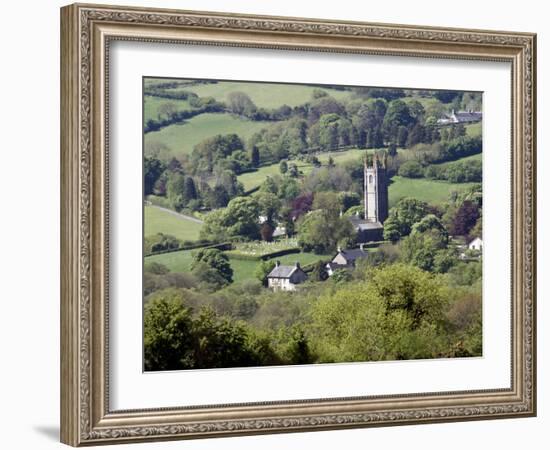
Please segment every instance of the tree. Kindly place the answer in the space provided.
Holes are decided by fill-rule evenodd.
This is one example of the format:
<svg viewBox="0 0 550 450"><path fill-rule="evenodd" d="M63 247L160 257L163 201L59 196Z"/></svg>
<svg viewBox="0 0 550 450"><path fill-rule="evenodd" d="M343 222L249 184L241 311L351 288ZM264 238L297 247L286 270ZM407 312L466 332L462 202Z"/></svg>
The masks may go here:
<svg viewBox="0 0 550 450"><path fill-rule="evenodd" d="M251 197L236 197L230 201L225 209L221 214L212 220L219 220L219 225L225 229L224 235L231 237L239 236L251 239L258 239L260 235L259 230L258 215L259 217L260 207L256 199ZM209 219L212 214L210 214L205 221L203 228L206 224L207 229L218 231L219 227L217 225L213 225Z"/></svg>
<svg viewBox="0 0 550 450"><path fill-rule="evenodd" d="M448 242L448 232L441 221L436 215L432 214L428 214L421 219L412 226L412 233L424 233L429 231L437 234L440 240L446 245Z"/></svg>
<svg viewBox="0 0 550 450"><path fill-rule="evenodd" d="M226 241L231 237L225 225L225 219L226 213L224 209L215 209L207 215L200 230L200 238L206 240L218 242L222 242Z"/></svg>
<svg viewBox="0 0 550 450"><path fill-rule="evenodd" d="M251 150L250 159L252 167L259 167L260 163L260 153L258 147L255 145L253 145Z"/></svg>
<svg viewBox="0 0 550 450"><path fill-rule="evenodd" d="M183 195L185 203L189 203L189 201L194 200L198 198L198 196L196 188L194 181L192 177L189 176L185 178L184 185Z"/></svg>
<svg viewBox="0 0 550 450"><path fill-rule="evenodd" d="M327 92L321 89L315 88L312 93L312 97L313 99L317 99L328 96Z"/></svg>
<svg viewBox="0 0 550 450"><path fill-rule="evenodd" d="M239 182L237 177L234 171L225 169L227 170L216 170L215 187L222 186L230 199L241 195L244 193L244 189L243 184Z"/></svg>
<svg viewBox="0 0 550 450"><path fill-rule="evenodd" d="M390 210L388 218L384 223L384 229L388 228L392 230L392 238L389 237L389 231L388 234L388 239L395 240L395 233L398 232L400 237L407 236L411 231L413 225L429 213L428 204L414 198L403 198L392 208Z"/></svg>
<svg viewBox="0 0 550 450"><path fill-rule="evenodd" d="M280 199L276 195L269 192L261 192L261 191L254 194L254 197L257 202L259 209L260 214L266 218L266 222L273 226L277 221L282 203Z"/></svg>
<svg viewBox="0 0 550 450"><path fill-rule="evenodd" d="M298 244L306 251L312 251L319 254L327 253L335 250L339 242L344 241L354 241L356 234L351 223L347 217L340 217L338 211L335 215L332 211L317 209L299 219L298 224Z"/></svg>
<svg viewBox="0 0 550 450"><path fill-rule="evenodd" d="M153 193L153 189L155 184L165 170L165 166L158 158L145 156L144 161L144 194L148 195Z"/></svg>
<svg viewBox="0 0 550 450"><path fill-rule="evenodd" d="M195 339L195 349L194 356L196 368L212 368L243 367L257 365L262 365L262 361L259 361L255 351L249 347L247 340L247 331L242 324L232 323L228 318L219 318L211 308L202 308L197 317L193 322L193 332Z"/></svg>
<svg viewBox="0 0 550 450"><path fill-rule="evenodd" d="M292 200L291 207L292 208L291 213L292 218L297 219L304 214L310 211L312 207L313 203L313 197L314 199L313 193L308 192L299 196Z"/></svg>
<svg viewBox="0 0 550 450"><path fill-rule="evenodd" d="M288 175L293 178L297 178L299 175L299 171L297 166L295 163L291 163L288 168Z"/></svg>
<svg viewBox="0 0 550 450"><path fill-rule="evenodd" d="M388 219L384 223L383 236L384 240L388 240L394 243L398 241L401 237L400 228L398 222L394 219Z"/></svg>
<svg viewBox="0 0 550 450"><path fill-rule="evenodd" d="M399 166L398 175L409 178L420 178L424 176L424 170L422 166L419 162L412 160L404 162L400 167Z"/></svg>
<svg viewBox="0 0 550 450"><path fill-rule="evenodd" d="M458 209L455 216L453 222L452 220L451 233L454 235L459 235L464 236L468 235L470 231L475 225L480 216L480 212L478 206L470 200L465 200L462 204Z"/></svg>
<svg viewBox="0 0 550 450"><path fill-rule="evenodd" d="M409 108L405 102L399 99L397 99L389 102L387 110L384 118L383 127L387 138L391 140L391 138L397 136L398 129L401 125L407 127L414 123L415 119L411 116Z"/></svg>
<svg viewBox="0 0 550 450"><path fill-rule="evenodd" d="M312 336L309 341L314 343L313 352L319 354L319 362L366 361L426 358L432 358L440 355L449 346L449 342L445 312L448 302L449 295L440 276L435 276L417 268L401 264L395 264L384 267L373 269L369 273L369 282L355 282L340 285L339 289L321 296L312 306Z"/></svg>
<svg viewBox="0 0 550 450"><path fill-rule="evenodd" d="M400 147L405 147L407 142L408 136L408 130L406 126L399 126L397 129L397 135L396 137L397 141L397 145Z"/></svg>
<svg viewBox="0 0 550 450"><path fill-rule="evenodd" d="M401 250L402 260L425 271L433 271L435 258L439 250L445 249L446 246L438 234L430 231L424 233L414 232L402 240Z"/></svg>
<svg viewBox="0 0 550 450"><path fill-rule="evenodd" d="M228 107L231 112L238 115L250 116L257 111L257 107L246 93L237 91L229 93L227 97L228 101Z"/></svg>
<svg viewBox="0 0 550 450"><path fill-rule="evenodd" d="M190 162L190 166L195 174L211 174L218 162L225 159L235 151L244 149L244 144L237 134L228 134L226 135L216 135L205 139L195 146L191 154Z"/></svg>
<svg viewBox="0 0 550 450"><path fill-rule="evenodd" d="M193 271L202 263L215 270L223 278L228 282L232 282L233 271L229 262L229 258L222 252L218 249L212 248L201 248L193 253L193 260L191 264L191 270Z"/></svg>
<svg viewBox="0 0 550 450"><path fill-rule="evenodd" d="M273 241L273 235L275 230L273 226L269 222L265 222L261 225L260 230L260 234L263 241L269 242Z"/></svg>
<svg viewBox="0 0 550 450"><path fill-rule="evenodd" d="M329 276L326 270L326 263L321 260L316 262L313 266L313 268L309 274L309 279L313 281L325 281Z"/></svg>
<svg viewBox="0 0 550 450"><path fill-rule="evenodd" d="M213 209L224 207L227 205L230 199L229 193L228 193L226 188L221 184L216 184L214 189L209 192L208 206Z"/></svg>
<svg viewBox="0 0 550 450"><path fill-rule="evenodd" d="M172 208L178 211L184 208L186 204L186 199L184 195L185 191L185 183L186 177L180 172L173 172L169 174L168 179L166 186L166 190L168 199Z"/></svg>
<svg viewBox="0 0 550 450"><path fill-rule="evenodd" d="M259 264L257 266L256 270L254 274L257 279L265 286L267 286L267 275L272 271L275 266L275 262L272 260L266 260L268 261L263 261Z"/></svg>
<svg viewBox="0 0 550 450"><path fill-rule="evenodd" d="M453 101L456 97L460 95L460 92L456 91L446 91L440 90L442 91L434 91L433 96L443 103L449 103Z"/></svg>
<svg viewBox="0 0 550 450"><path fill-rule="evenodd" d="M194 367L192 320L191 310L184 306L182 295L180 291L172 290L148 301L144 308L144 358L145 370L152 371L185 369Z"/></svg>
<svg viewBox="0 0 550 450"><path fill-rule="evenodd" d="M176 104L169 102L171 103L164 103L159 106L157 111L158 113L158 118L161 119L163 118L172 119L175 115L177 111L177 107Z"/></svg>
<svg viewBox="0 0 550 450"><path fill-rule="evenodd" d="M418 123L412 127L412 128L408 134L407 141L407 147L411 147L419 143L426 141L425 137L425 127Z"/></svg>
<svg viewBox="0 0 550 450"><path fill-rule="evenodd" d="M284 160L280 162L279 166L279 170L283 175L287 173L288 169L288 165L286 161Z"/></svg>

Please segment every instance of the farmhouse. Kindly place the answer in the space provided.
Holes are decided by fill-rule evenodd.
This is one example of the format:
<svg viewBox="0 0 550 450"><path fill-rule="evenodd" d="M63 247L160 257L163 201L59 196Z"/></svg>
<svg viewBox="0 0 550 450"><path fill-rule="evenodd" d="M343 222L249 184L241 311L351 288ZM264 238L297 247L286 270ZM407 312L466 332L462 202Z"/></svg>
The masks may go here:
<svg viewBox="0 0 550 450"><path fill-rule="evenodd" d="M382 160L375 154L370 162L366 157L364 164L364 219L357 215L350 217L350 220L357 233L357 242L363 243L382 240L383 238L383 224L388 216L388 182L386 174L386 156Z"/></svg>
<svg viewBox="0 0 550 450"><path fill-rule="evenodd" d="M329 276L333 275L334 271L341 269L347 269L354 268L357 259L363 258L367 256L367 252L363 248L351 249L341 249L339 248L337 253L330 262L326 264L326 270Z"/></svg>
<svg viewBox="0 0 550 450"><path fill-rule="evenodd" d="M482 112L476 111L462 111L456 112L453 108L451 114L447 114L436 122L440 125L448 125L462 123L471 123L478 122L482 120Z"/></svg>
<svg viewBox="0 0 550 450"><path fill-rule="evenodd" d="M281 290L284 291L291 291L296 290L296 285L297 285L307 280L308 276L301 268L298 262L292 266L281 265L279 261L277 261L275 266L271 272L267 275L268 287L275 291Z"/></svg>

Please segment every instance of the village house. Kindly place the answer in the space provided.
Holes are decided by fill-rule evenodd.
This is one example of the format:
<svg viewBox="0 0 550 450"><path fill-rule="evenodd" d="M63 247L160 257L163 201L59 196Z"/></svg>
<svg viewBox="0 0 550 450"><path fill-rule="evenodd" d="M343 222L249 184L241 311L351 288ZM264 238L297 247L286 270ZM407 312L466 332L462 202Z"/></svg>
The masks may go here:
<svg viewBox="0 0 550 450"><path fill-rule="evenodd" d="M329 263L327 263L325 267L328 275L332 276L336 270L343 269L353 269L358 259L366 257L369 254L362 248L350 249L341 249L339 248L337 253Z"/></svg>
<svg viewBox="0 0 550 450"><path fill-rule="evenodd" d="M461 247L465 250L460 254L460 259L479 259L481 256L483 248L483 240L479 237L477 237L472 240L466 245Z"/></svg>
<svg viewBox="0 0 550 450"><path fill-rule="evenodd" d="M477 237L474 239L469 243L468 244L468 249L471 250L476 250L481 252L483 248L483 242L481 238L479 237Z"/></svg>
<svg viewBox="0 0 550 450"><path fill-rule="evenodd" d="M451 114L447 114L436 122L440 125L449 125L463 123L463 124L470 123L480 122L482 119L482 112L476 111L460 111L456 112L453 108Z"/></svg>
<svg viewBox="0 0 550 450"><path fill-rule="evenodd" d="M268 287L275 291L281 290L284 291L292 291L296 290L296 285L300 284L307 280L308 276L301 268L299 263L297 262L292 266L281 265L279 261L277 261L275 266L271 272L267 275Z"/></svg>

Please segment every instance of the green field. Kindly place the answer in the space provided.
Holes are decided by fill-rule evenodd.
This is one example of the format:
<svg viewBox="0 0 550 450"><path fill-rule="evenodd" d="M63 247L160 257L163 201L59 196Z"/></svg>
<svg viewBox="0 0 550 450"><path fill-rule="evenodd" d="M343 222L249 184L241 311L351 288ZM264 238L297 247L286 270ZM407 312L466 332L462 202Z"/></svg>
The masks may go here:
<svg viewBox="0 0 550 450"><path fill-rule="evenodd" d="M211 137L217 134L225 134L236 133L244 140L248 139L253 134L266 126L267 122L245 120L226 113L206 113L194 117L183 123L174 124L157 131L145 134L145 145L157 143L165 144L170 149L169 153L173 156L187 154L191 153L194 146L206 138Z"/></svg>
<svg viewBox="0 0 550 450"><path fill-rule="evenodd" d="M471 124L465 125L467 135L472 137L476 136L480 136L482 133L482 122L479 122Z"/></svg>
<svg viewBox="0 0 550 450"><path fill-rule="evenodd" d="M157 262L166 266L170 271L177 272L185 272L189 271L192 260L192 250L188 250L149 256L145 258L145 263ZM260 262L234 259L230 259L231 266L234 272L233 277L234 282L238 282L251 279L255 279L255 271ZM298 262L303 266L321 260L329 260L333 255L318 255L311 253L297 253L274 258L279 261L284 265L292 265Z"/></svg>
<svg viewBox="0 0 550 450"><path fill-rule="evenodd" d="M162 233L171 235L181 240L189 240L193 241L198 239L201 226L201 224L186 219L181 216L177 216L153 206L145 206L144 211L144 237L158 233Z"/></svg>
<svg viewBox="0 0 550 450"><path fill-rule="evenodd" d="M315 89L322 89L333 97L340 100L348 98L350 93L349 91L342 91L329 88L319 88L315 86L284 84L274 84L247 82L220 81L214 84L202 84L186 87L178 88L184 90L195 92L199 97L212 97L221 101L226 101L229 93L238 91L246 93L258 107L269 108L276 108L285 104L292 107L306 103L312 99L312 94Z"/></svg>
<svg viewBox="0 0 550 450"><path fill-rule="evenodd" d="M175 105L177 111L180 111L192 109L187 100L176 100L157 97L146 95L148 96L144 96L144 123L146 123L149 119L158 120L158 110L161 105L168 103Z"/></svg>
<svg viewBox="0 0 550 450"><path fill-rule="evenodd" d="M389 186L389 201L390 207L394 206L401 198L408 197L413 197L419 200L434 204L441 204L448 200L450 194L454 191L462 191L467 189L476 183L451 183L443 181L433 180L422 178L415 179L398 176L393 176L392 182Z"/></svg>
<svg viewBox="0 0 550 450"><path fill-rule="evenodd" d="M258 186L269 176L280 174L279 163L263 166L253 172L248 172L238 176L238 180L244 184L245 192ZM328 152L317 156L321 163L326 164L331 155L336 164L354 160L364 156L366 151L361 149L352 149L340 152ZM297 165L298 169L305 174L309 173L314 166L304 161L294 160L288 160L289 164L293 163Z"/></svg>
<svg viewBox="0 0 550 450"><path fill-rule="evenodd" d="M434 165L440 166L442 167L460 162L477 160L481 161L483 160L482 153L478 153L473 155L464 157L454 161L449 161L441 163L435 164Z"/></svg>
<svg viewBox="0 0 550 450"><path fill-rule="evenodd" d="M186 250L184 251L180 251L149 256L145 257L144 260L145 264L155 262L165 265L170 271L175 272L187 272L190 270L190 266L192 262L192 250Z"/></svg>

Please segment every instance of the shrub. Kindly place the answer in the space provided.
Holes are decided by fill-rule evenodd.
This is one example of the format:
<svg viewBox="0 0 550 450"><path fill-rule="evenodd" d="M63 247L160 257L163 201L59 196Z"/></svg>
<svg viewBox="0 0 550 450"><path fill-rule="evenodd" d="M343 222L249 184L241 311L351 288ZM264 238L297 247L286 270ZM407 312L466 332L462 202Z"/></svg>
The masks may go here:
<svg viewBox="0 0 550 450"><path fill-rule="evenodd" d="M405 161L400 167L398 171L398 175L405 177L412 178L420 178L424 176L424 170L422 166L419 162L415 161Z"/></svg>

